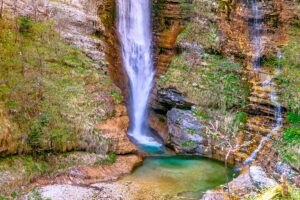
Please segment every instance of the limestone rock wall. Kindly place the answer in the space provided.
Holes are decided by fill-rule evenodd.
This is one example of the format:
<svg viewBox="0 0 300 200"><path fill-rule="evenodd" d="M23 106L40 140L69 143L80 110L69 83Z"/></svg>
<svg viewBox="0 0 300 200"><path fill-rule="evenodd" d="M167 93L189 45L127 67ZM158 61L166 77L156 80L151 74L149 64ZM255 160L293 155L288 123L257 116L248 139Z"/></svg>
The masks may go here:
<svg viewBox="0 0 300 200"><path fill-rule="evenodd" d="M156 67L157 75L161 75L165 73L168 68L172 58L176 55L176 41L178 36L183 30L185 26L186 22L190 16L189 11L191 8L191 1L187 0L153 0L153 13L154 51L154 60Z"/></svg>
<svg viewBox="0 0 300 200"><path fill-rule="evenodd" d="M164 73L170 64L172 58L176 53L176 41L177 37L184 27L185 22L188 18L188 6L190 5L190 1L186 0L153 0L153 28L154 42L153 46L154 50L154 61L158 76ZM120 44L118 40L116 26L115 27L116 19L116 0L104 0L99 7L98 14L104 26L104 35L106 59L108 63L108 68L112 78L116 85L121 88L125 97L128 95L128 84L126 72L124 71L120 54Z"/></svg>
<svg viewBox="0 0 300 200"><path fill-rule="evenodd" d="M24 151L22 150L24 149L20 148L20 144L19 140L22 140L18 128L14 123L10 121L8 116L4 109L4 106L0 104L0 157L10 154L13 154Z"/></svg>
<svg viewBox="0 0 300 200"><path fill-rule="evenodd" d="M94 60L98 63L95 67L99 68L104 66L105 62L103 50L103 44L99 37L99 33L103 26L100 21L97 15L97 6L103 1L91 0L59 0L55 1L47 0L38 0L34 1L28 0L4 0L4 4L3 11L10 14L7 16L29 16L38 21L52 21L54 24L57 30L66 41L71 44L81 48L85 54Z"/></svg>
<svg viewBox="0 0 300 200"><path fill-rule="evenodd" d="M218 21L219 29L221 33L222 37L222 53L229 55L234 55L235 57L248 60L252 56L253 52L253 47L251 43L252 38L251 33L251 28L250 24L254 19L250 2L246 1L239 0L235 1L231 1L230 8L231 8L226 17L224 12L220 12ZM290 14L291 10L288 5L288 1L282 0L276 0L272 1L258 1L260 12L261 10L261 16L259 20L262 20L261 35L262 40L263 44L263 55L267 55L276 51L278 45L284 41L286 36L284 33L287 26L287 21L290 17L288 13Z"/></svg>
<svg viewBox="0 0 300 200"><path fill-rule="evenodd" d="M128 92L128 83L127 76L125 70L122 65L122 60L119 40L118 39L116 27L116 17L117 13L116 8L116 0L97 0L102 3L98 6L98 14L100 17L100 19L104 26L104 29L102 33L104 37L105 45L104 50L110 76L113 81L122 91L125 98L127 98Z"/></svg>

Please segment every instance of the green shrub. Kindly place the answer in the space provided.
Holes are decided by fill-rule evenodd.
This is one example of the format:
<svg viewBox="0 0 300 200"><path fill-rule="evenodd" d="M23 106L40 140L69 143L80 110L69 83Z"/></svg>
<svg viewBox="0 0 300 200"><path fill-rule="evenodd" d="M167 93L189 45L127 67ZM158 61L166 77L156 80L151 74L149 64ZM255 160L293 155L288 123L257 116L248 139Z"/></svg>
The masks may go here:
<svg viewBox="0 0 300 200"><path fill-rule="evenodd" d="M279 63L279 61L277 57L278 56L272 55L271 56L265 57L262 58L262 65L265 66L272 67L276 67Z"/></svg>
<svg viewBox="0 0 300 200"><path fill-rule="evenodd" d="M34 23L32 19L28 17L22 16L18 18L19 32L23 34L29 34L32 30Z"/></svg>
<svg viewBox="0 0 300 200"><path fill-rule="evenodd" d="M41 124L37 123L34 123L30 128L29 132L27 136L27 143L29 147L31 147L34 152L39 152L41 151L43 146L42 144L43 140L42 141L43 133Z"/></svg>
<svg viewBox="0 0 300 200"><path fill-rule="evenodd" d="M300 114L292 113L294 112L289 112L288 115L288 122L292 124L293 126L300 127Z"/></svg>
<svg viewBox="0 0 300 200"><path fill-rule="evenodd" d="M300 143L300 128L289 128L285 130L284 135L283 137L285 141L290 142L295 141L299 141Z"/></svg>
<svg viewBox="0 0 300 200"><path fill-rule="evenodd" d="M195 141L191 140L189 140L187 141L182 143L181 145L184 147L195 147L197 145Z"/></svg>
<svg viewBox="0 0 300 200"><path fill-rule="evenodd" d="M245 112L240 112L236 113L234 120L234 122L238 124L242 123L246 123L247 119L247 113Z"/></svg>
<svg viewBox="0 0 300 200"><path fill-rule="evenodd" d="M98 166L101 165L110 165L115 163L117 158L117 155L113 153L109 153L106 158L107 159L101 160L99 160L94 163L94 165Z"/></svg>

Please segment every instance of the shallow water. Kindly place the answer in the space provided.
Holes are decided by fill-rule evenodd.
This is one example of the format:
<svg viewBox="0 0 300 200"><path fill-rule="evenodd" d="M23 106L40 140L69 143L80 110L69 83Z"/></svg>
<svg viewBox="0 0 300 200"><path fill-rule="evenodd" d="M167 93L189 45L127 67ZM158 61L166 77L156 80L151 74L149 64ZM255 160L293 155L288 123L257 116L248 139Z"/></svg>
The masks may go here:
<svg viewBox="0 0 300 200"><path fill-rule="evenodd" d="M224 164L204 158L183 157L177 156L172 157L149 157L144 160L144 165L138 168L130 175L125 177L120 181L128 181L133 182L146 189L150 193L154 191L165 196L166 195L173 198L188 199L199 199L205 191L212 189L231 180L233 177L233 169L225 169Z"/></svg>

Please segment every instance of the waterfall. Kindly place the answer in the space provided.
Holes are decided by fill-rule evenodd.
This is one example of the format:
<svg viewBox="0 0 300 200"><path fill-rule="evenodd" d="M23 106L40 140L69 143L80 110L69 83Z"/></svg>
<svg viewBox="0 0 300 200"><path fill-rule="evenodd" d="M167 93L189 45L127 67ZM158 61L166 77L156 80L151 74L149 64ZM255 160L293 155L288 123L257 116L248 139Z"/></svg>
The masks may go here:
<svg viewBox="0 0 300 200"><path fill-rule="evenodd" d="M253 21L252 33L253 37L252 41L254 49L253 65L253 69L257 71L260 67L261 59L261 53L263 48L263 44L261 38L261 13L258 5L256 1L257 0L253 0L252 3Z"/></svg>
<svg viewBox="0 0 300 200"><path fill-rule="evenodd" d="M252 42L254 47L254 57L252 62L255 74L259 76L263 81L262 87L267 88L271 88L271 92L269 93L269 97L274 107L275 114L274 115L275 119L275 123L273 125L271 132L264 137L263 137L258 146L244 162L242 166L247 166L251 165L256 158L261 149L262 149L267 141L271 139L272 135L277 133L282 128L283 124L282 108L278 100L278 96L276 90L276 85L273 80L280 74L282 55L280 51L277 52L277 57L278 61L277 64L277 68L273 76L268 75L267 78L258 71L261 67L261 55L263 48L263 46L261 38L261 34L260 34L262 26L261 21L262 18L260 10L256 0L252 0L252 10L254 18L253 23L253 38Z"/></svg>
<svg viewBox="0 0 300 200"><path fill-rule="evenodd" d="M161 146L161 144L156 141L151 137L147 135L149 128L147 120L148 116L148 102L152 87L155 74L152 58L152 41L151 18L151 5L150 0L117 0L118 20L117 29L118 27L118 34L121 46L122 59L125 70L126 70L129 81L130 93L130 117L131 125L128 134L139 144L147 146Z"/></svg>

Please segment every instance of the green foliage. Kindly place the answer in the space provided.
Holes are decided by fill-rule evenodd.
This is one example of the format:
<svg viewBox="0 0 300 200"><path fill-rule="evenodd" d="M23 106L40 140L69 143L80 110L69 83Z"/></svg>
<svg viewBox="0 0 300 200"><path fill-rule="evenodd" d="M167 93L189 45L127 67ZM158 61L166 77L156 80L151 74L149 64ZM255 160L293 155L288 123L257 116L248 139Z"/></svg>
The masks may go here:
<svg viewBox="0 0 300 200"><path fill-rule="evenodd" d="M277 150L282 159L287 162L291 164L294 168L299 169L300 169L300 155L299 151L300 147L300 136L299 115L291 112L289 112L288 115L288 123L289 127L285 129L283 136L283 141L277 143Z"/></svg>
<svg viewBox="0 0 300 200"><path fill-rule="evenodd" d="M206 113L200 112L202 111L194 110L193 113L196 117L203 119L213 119L213 117Z"/></svg>
<svg viewBox="0 0 300 200"><path fill-rule="evenodd" d="M240 112L236 113L234 120L234 122L239 124L242 123L246 123L247 119L247 113L245 112Z"/></svg>
<svg viewBox="0 0 300 200"><path fill-rule="evenodd" d="M265 57L262 58L262 64L263 66L274 67L278 66L279 62L280 62L278 58L276 57L278 56L272 55L271 56Z"/></svg>
<svg viewBox="0 0 300 200"><path fill-rule="evenodd" d="M248 198L247 200L299 200L300 194L300 189L293 186L288 186L288 192L287 196L282 196L282 187L279 185L277 185L277 186L265 189L264 191L261 191L261 194L257 195L256 196L252 198Z"/></svg>
<svg viewBox="0 0 300 200"><path fill-rule="evenodd" d="M300 58L299 54L300 50L300 27L294 24L294 26L291 26L289 30L289 42L281 49L283 56L282 64L283 70L281 74L277 79L277 83L279 86L281 96L281 101L284 106L289 110L287 118L288 118L288 126L284 132L283 140L277 144L277 149L283 161L286 161L296 169L300 170L300 151L299 153L300 145L300 84ZM296 21L300 19L295 18Z"/></svg>
<svg viewBox="0 0 300 200"><path fill-rule="evenodd" d="M27 200L52 200L49 198L43 198L39 192L37 188L36 188L30 193L32 194L28 195Z"/></svg>
<svg viewBox="0 0 300 200"><path fill-rule="evenodd" d="M121 92L116 90L112 90L111 89L110 94L113 98L116 103L119 104L123 101L123 97L121 93L119 93Z"/></svg>
<svg viewBox="0 0 300 200"><path fill-rule="evenodd" d="M300 142L300 128L289 128L285 130L284 135L283 137L285 141L290 142L294 141L296 140Z"/></svg>
<svg viewBox="0 0 300 200"><path fill-rule="evenodd" d="M38 123L34 123L30 128L27 138L27 144L32 148L34 152L39 152L42 148L42 139L43 135L42 126Z"/></svg>
<svg viewBox="0 0 300 200"><path fill-rule="evenodd" d="M300 114L295 113L291 112L289 112L288 115L288 122L292 124L293 126L300 127Z"/></svg>
<svg viewBox="0 0 300 200"><path fill-rule="evenodd" d="M299 56L300 48L300 27L291 27L289 34L289 38L290 40L282 49L283 58L282 62L283 70L282 74L278 77L277 82L279 86L282 93L281 97L283 105L289 108L292 112L296 113L300 113L300 78L299 80L300 74L300 54Z"/></svg>
<svg viewBox="0 0 300 200"><path fill-rule="evenodd" d="M30 155L11 156L4 158L0 158L0 174L9 174L9 176L1 177L0 187L1 195L10 199L19 199L23 195L23 191L21 190L21 186L27 185L31 185L32 181L39 177L44 176L50 175L63 172L71 167L78 166L93 166L95 160L102 158L102 155L95 154L91 153L81 152L76 152L60 154L55 154L47 152L47 153L38 154L34 156ZM111 155L110 161L114 159Z"/></svg>
<svg viewBox="0 0 300 200"><path fill-rule="evenodd" d="M34 25L34 24L33 20L28 17L24 16L22 16L18 18L19 32L25 35L25 34L29 34L31 32Z"/></svg>
<svg viewBox="0 0 300 200"><path fill-rule="evenodd" d="M107 159L101 160L99 160L94 163L94 165L98 166L101 165L110 165L115 163L117 158L117 155L113 153L109 153L106 158Z"/></svg>
<svg viewBox="0 0 300 200"><path fill-rule="evenodd" d="M27 146L37 152L52 150L57 152L69 150L76 147L78 139L84 134L90 134L93 128L92 125L110 116L111 107L114 103L111 99L116 99L115 102L119 103L121 98L117 91L113 92L112 97L110 95L115 88L111 83L109 77L102 72L93 68L95 63L78 49L70 45L66 45L59 35L55 32L51 23L37 23L26 17L21 17L16 20L0 19L0 78L0 100L4 105L12 121L17 124L25 139ZM102 115L97 114L96 110L100 108L104 111ZM103 97L95 99L96 95Z"/></svg>
<svg viewBox="0 0 300 200"><path fill-rule="evenodd" d="M219 52L221 46L220 39L220 34L219 32L216 18L215 18L217 10L216 5L214 1L197 0L199 1L193 1L192 5L191 14L191 20L187 24L184 30L178 37L178 42L186 42L198 45L202 47L207 51L212 52Z"/></svg>
<svg viewBox="0 0 300 200"><path fill-rule="evenodd" d="M193 128L187 128L187 130L188 134L193 135L197 134L197 130L196 130Z"/></svg>
<svg viewBox="0 0 300 200"><path fill-rule="evenodd" d="M197 145L195 141L191 140L189 140L187 141L182 143L181 145L184 147L195 147Z"/></svg>
<svg viewBox="0 0 300 200"><path fill-rule="evenodd" d="M161 87L175 87L187 95L188 99L198 105L214 109L228 110L234 108L243 107L246 103L249 90L247 83L241 79L240 72L240 66L236 63L218 55L201 55L194 53L183 52L183 54L174 58L170 68L168 69L167 73L158 80L158 85ZM204 67L201 63L207 63ZM197 62L198 60L203 62Z"/></svg>

